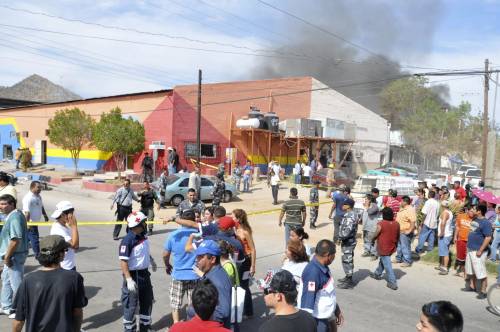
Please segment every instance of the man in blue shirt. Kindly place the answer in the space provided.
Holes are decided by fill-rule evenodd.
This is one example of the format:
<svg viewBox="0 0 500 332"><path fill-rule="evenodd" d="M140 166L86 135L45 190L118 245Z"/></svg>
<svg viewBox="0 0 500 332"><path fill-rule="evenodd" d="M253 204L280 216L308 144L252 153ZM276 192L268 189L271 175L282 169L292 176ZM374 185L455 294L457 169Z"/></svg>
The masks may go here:
<svg viewBox="0 0 500 332"><path fill-rule="evenodd" d="M156 265L150 254L150 246L149 241L145 234L147 217L141 212L132 212L127 218L127 222L129 230L128 234L124 237L120 244L119 251L119 256L121 268L124 279L122 287L122 296L121 300L124 313L123 321L124 325L124 331L135 332L137 328L135 311L138 305L140 321L139 320L140 331L149 331L151 324L151 315L154 296L148 268L151 263L154 272L156 269Z"/></svg>
<svg viewBox="0 0 500 332"><path fill-rule="evenodd" d="M480 282L481 288L477 296L478 299L483 299L487 298L486 289L487 291L487 274L486 265L487 251L492 235L492 225L485 217L488 208L484 205L478 205L474 210L476 215L474 220L471 223L471 230L468 236L467 247L467 253L465 265L465 271L470 284L462 290L467 291L475 291L476 280Z"/></svg>
<svg viewBox="0 0 500 332"><path fill-rule="evenodd" d="M172 318L174 324L180 321L179 314L183 304L183 296L187 295L189 306L191 303L191 297L197 281L199 278L193 270L193 266L195 263L195 257L194 253L185 251L185 246L190 235L196 233L196 229L183 226L181 228L174 231L170 234L164 245L163 258L166 269L166 273L172 277L170 288L170 305L172 309ZM181 218L187 220L195 221L195 210L186 210L182 213ZM173 265L170 264L170 257L173 256Z"/></svg>
<svg viewBox="0 0 500 332"><path fill-rule="evenodd" d="M202 242L195 251L196 259L196 266L202 276L202 279L209 279L217 289L219 298L213 317L213 320L223 323L224 327L228 328L230 327L231 305L231 296L232 286L227 274L220 264L220 248L215 241L207 239ZM194 316L192 310L189 310L191 316Z"/></svg>
<svg viewBox="0 0 500 332"><path fill-rule="evenodd" d="M334 261L336 250L335 245L332 241L324 239L318 242L316 247L314 256L305 268L302 274L303 285L301 303L301 309L311 313L316 320L318 332L336 331L335 325L342 325L344 318L336 300L336 295L334 281L328 266Z"/></svg>
<svg viewBox="0 0 500 332"><path fill-rule="evenodd" d="M345 213L343 209L343 205L345 200L349 198L350 192L350 188L345 186L344 184L341 184L338 190L333 193L332 196L333 204L329 214L330 218L333 213L334 227L334 242L336 243L338 242L338 238L340 223Z"/></svg>

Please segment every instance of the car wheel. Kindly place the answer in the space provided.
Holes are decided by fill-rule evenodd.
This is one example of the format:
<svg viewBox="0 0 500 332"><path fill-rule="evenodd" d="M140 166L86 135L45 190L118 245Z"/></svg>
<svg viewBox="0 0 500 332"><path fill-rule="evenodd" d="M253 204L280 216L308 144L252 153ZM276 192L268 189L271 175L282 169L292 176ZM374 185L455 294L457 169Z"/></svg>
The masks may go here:
<svg viewBox="0 0 500 332"><path fill-rule="evenodd" d="M177 195L173 196L171 200L171 204L174 206L176 206L180 205L180 204L184 199L182 195Z"/></svg>
<svg viewBox="0 0 500 332"><path fill-rule="evenodd" d="M226 203L227 203L231 201L232 197L232 193L229 191L225 191L223 200L225 204Z"/></svg>

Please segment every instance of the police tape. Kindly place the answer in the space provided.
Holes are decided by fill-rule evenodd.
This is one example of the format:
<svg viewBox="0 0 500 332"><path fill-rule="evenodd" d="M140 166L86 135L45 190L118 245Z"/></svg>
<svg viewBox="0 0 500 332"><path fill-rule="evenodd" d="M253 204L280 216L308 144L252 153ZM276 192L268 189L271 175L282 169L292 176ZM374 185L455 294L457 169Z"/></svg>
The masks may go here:
<svg viewBox="0 0 500 332"><path fill-rule="evenodd" d="M192 158L190 160L192 164L196 166L197 164L206 166L207 167L218 170L218 167L204 163L200 161L199 163L197 160L196 160Z"/></svg>
<svg viewBox="0 0 500 332"><path fill-rule="evenodd" d="M127 222L123 221L78 221L77 224L79 226L91 226L114 225L127 225ZM249 212L248 211L247 216L270 214L280 212L283 210L280 208L275 208L273 209L264 210ZM167 219L160 221L147 221L146 224L151 225L165 225L171 222L174 222L173 218ZM37 226L47 227L48 226L52 226L53 222L28 222L27 225L28 227ZM308 207L318 206L325 204L331 203L331 201L325 201L317 203L312 203L304 204ZM0 226L4 226L4 223L0 221Z"/></svg>

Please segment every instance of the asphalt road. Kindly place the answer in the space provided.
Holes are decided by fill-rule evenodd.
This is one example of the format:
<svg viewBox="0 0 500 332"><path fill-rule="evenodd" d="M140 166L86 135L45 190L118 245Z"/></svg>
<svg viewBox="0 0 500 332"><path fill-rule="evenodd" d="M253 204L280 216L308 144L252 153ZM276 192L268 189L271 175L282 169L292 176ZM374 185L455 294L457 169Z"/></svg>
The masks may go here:
<svg viewBox="0 0 500 332"><path fill-rule="evenodd" d="M417 263L409 269L394 268L398 276L399 290L393 291L387 288L384 281L377 281L368 277L368 272L374 269L376 264L368 259L359 257L361 250L361 243L357 243L354 280L359 284L352 290L337 290L338 301L344 313L345 323L341 331L413 331L420 314L420 307L428 301L445 299L453 302L462 310L466 324L465 331L497 331L500 323L500 317L487 312L487 302L475 299L473 294L460 292L463 283L460 279L451 275L439 276L432 266L421 263ZM122 331L122 311L120 301L120 289L122 281L118 259L118 242L112 240L112 226L88 226L80 228L80 247L76 256L78 271L84 276L89 305L85 308L83 328L88 331ZM277 227L277 214L270 214L251 217L258 255L257 262L257 277L262 277L268 269L281 266L284 245L283 230ZM55 191L47 191L42 193L47 211L52 212L56 203L60 200L70 200L75 204L78 221L106 220L113 220L113 212L108 209L111 201ZM152 274L156 302L153 309L153 331L166 331L171 322L168 293L170 279L160 267L157 272ZM269 313L265 308L261 292L254 289L255 317L243 323L241 331L255 331ZM155 233L151 238L152 246L152 254L160 263L163 244L170 231L177 226L170 224L156 226ZM333 234L331 223L326 217L326 209L320 211L320 228L311 232L311 244L322 238L330 238ZM254 208L253 202L264 194L271 197L270 190L262 187L254 193L241 196L242 201L231 203L230 207ZM343 276L339 254L330 268L336 280ZM11 322L6 316L0 316L0 331L9 331ZM29 257L26 266L26 273L40 268L33 257ZM41 227L41 236L47 234L49 227ZM26 193L26 186L17 186L21 194ZM162 210L162 215L171 215L173 210Z"/></svg>

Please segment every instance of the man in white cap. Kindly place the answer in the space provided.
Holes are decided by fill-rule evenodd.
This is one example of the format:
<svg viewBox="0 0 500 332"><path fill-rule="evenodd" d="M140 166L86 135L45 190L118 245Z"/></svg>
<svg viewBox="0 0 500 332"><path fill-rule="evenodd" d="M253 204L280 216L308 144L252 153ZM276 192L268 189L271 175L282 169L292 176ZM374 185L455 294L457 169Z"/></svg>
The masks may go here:
<svg viewBox="0 0 500 332"><path fill-rule="evenodd" d="M75 250L79 248L79 234L77 225L77 221L74 214L74 208L71 202L67 201L62 201L56 204L56 210L52 213L51 217L57 220L52 225L50 231L50 235L61 235L68 244L68 247L64 257L60 264L61 268L68 270L76 270L75 255Z"/></svg>
<svg viewBox="0 0 500 332"><path fill-rule="evenodd" d="M122 288L122 295L121 299L124 312L123 322L125 331L135 332L137 328L135 313L137 306L139 306L139 331L149 331L151 324L151 314L154 296L148 268L150 264L155 272L157 267L150 254L150 244L146 234L146 223L147 217L141 212L132 212L127 218L127 223L129 228L129 232L122 240L119 247L119 256L122 273L124 278Z"/></svg>

